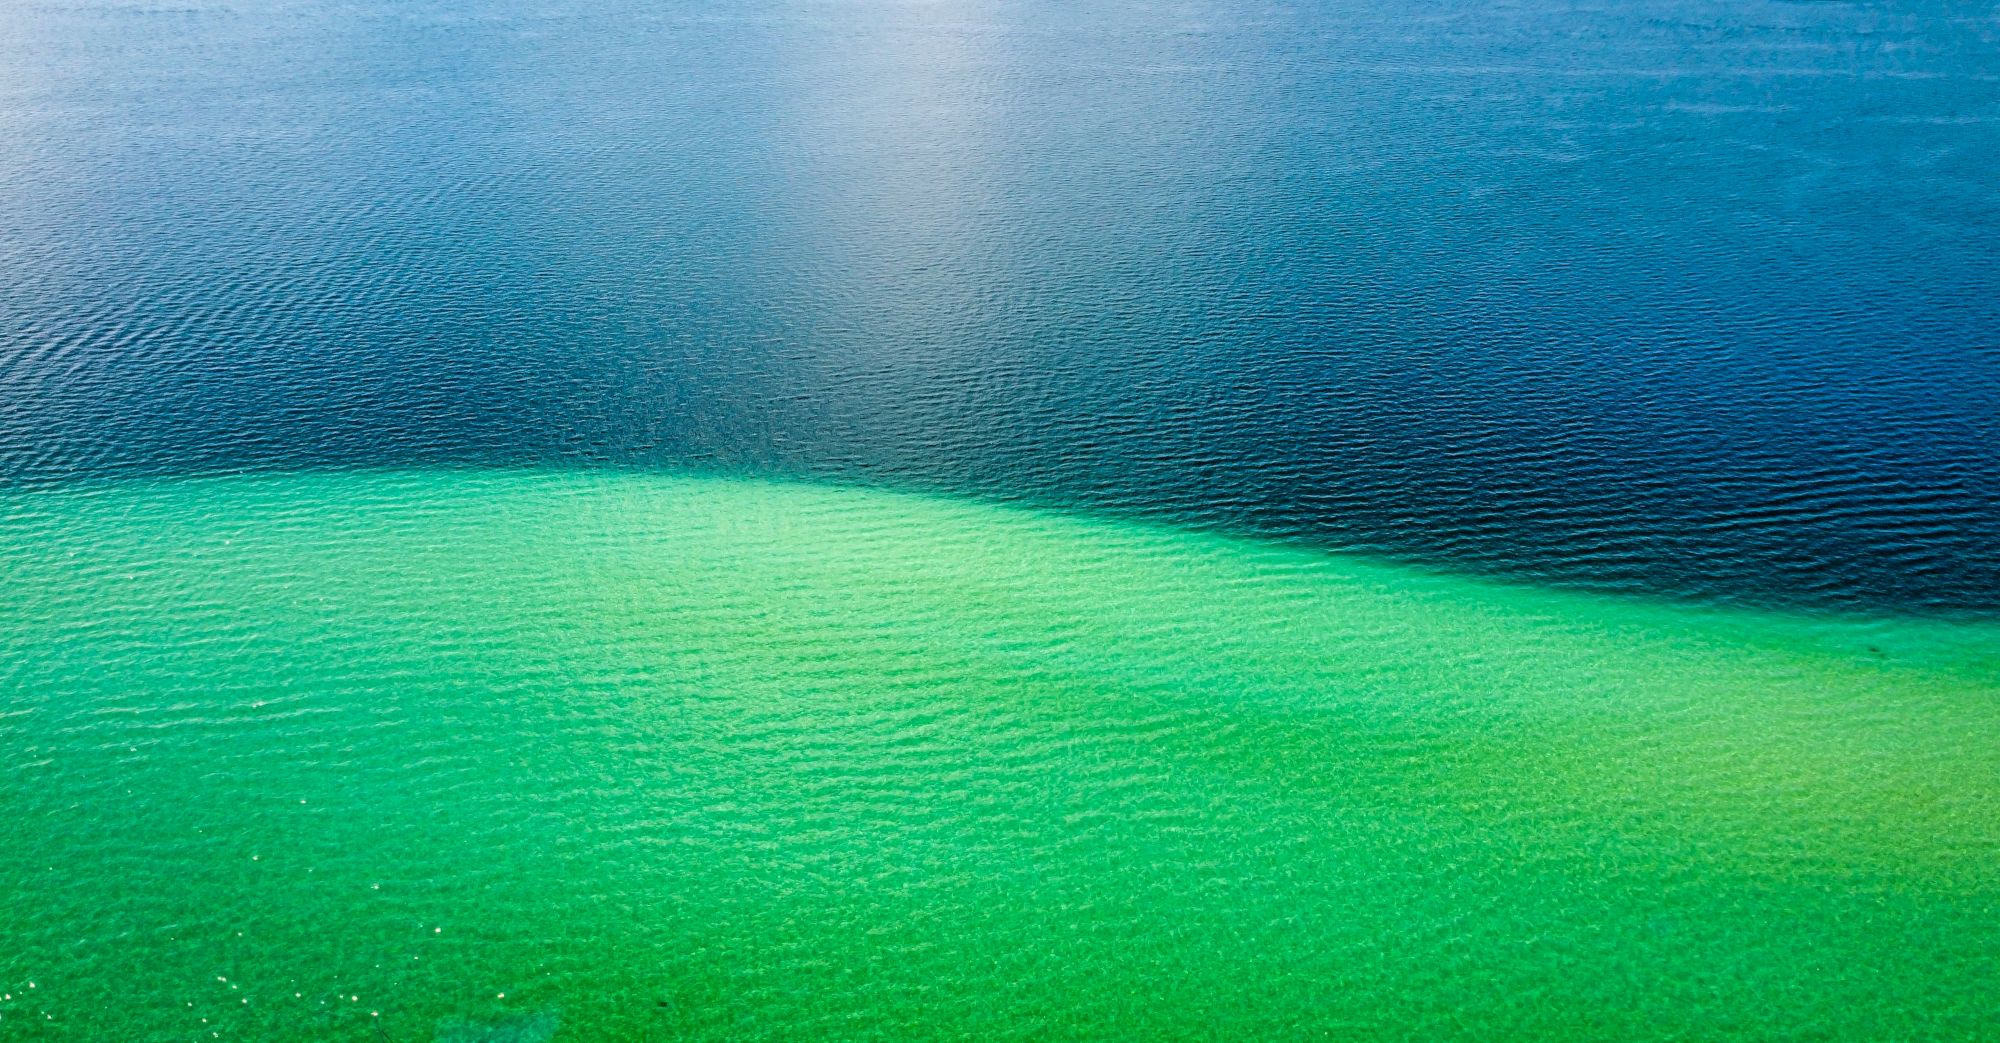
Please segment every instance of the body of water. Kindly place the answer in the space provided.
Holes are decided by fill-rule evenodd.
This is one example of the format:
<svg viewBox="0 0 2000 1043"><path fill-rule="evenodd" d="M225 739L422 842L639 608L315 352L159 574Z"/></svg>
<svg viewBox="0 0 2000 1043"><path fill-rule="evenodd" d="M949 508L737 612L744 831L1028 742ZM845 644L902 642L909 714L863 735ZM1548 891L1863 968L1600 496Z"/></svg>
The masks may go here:
<svg viewBox="0 0 2000 1043"><path fill-rule="evenodd" d="M2000 1017L2000 18L1989 3L1617 3L412 2L60 3L0 4L0 1038L37 1040L1326 1039L1978 1038Z"/></svg>

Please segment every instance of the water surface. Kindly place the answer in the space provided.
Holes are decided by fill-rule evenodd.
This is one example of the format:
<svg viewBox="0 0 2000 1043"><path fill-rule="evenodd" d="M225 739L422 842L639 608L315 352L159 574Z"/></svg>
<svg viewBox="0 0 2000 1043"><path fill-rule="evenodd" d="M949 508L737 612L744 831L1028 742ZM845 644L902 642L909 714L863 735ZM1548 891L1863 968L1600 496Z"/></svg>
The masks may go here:
<svg viewBox="0 0 2000 1043"><path fill-rule="evenodd" d="M1721 2L630 0L23 0L0 4L0 1039L555 1042L691 1039L1968 1039L2000 1026L2000 429L2000 25L1987 2Z"/></svg>
<svg viewBox="0 0 2000 1043"><path fill-rule="evenodd" d="M563 1039L1281 1038L1967 1038L1992 1025L1999 993L2000 629L1991 624L1829 620L1540 591L1226 537L900 494L748 480L534 472L407 471L126 483L6 497L0 556L0 662L6 662L4 915L4 1023L52 1039L284 1039L463 1039L464 1025L556 1026Z"/></svg>
<svg viewBox="0 0 2000 1043"><path fill-rule="evenodd" d="M2000 194L2000 37L1990 5L1953 2L1181 2L364 2L62 2L10 3L0 28L0 480L35 483L91 474L430 463L600 463L800 474L1133 512L1568 584L1728 600L1897 610L1990 610L2000 604Z"/></svg>

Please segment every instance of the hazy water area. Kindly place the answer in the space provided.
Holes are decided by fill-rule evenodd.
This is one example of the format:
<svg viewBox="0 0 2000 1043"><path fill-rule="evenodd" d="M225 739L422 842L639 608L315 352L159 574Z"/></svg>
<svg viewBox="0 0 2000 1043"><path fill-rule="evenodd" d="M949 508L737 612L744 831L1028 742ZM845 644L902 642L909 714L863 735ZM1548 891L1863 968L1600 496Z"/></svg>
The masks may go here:
<svg viewBox="0 0 2000 1043"><path fill-rule="evenodd" d="M1575 3L406 2L0 3L0 1040L496 1043L702 1039L2000 1039L2000 11L1989 2Z"/></svg>

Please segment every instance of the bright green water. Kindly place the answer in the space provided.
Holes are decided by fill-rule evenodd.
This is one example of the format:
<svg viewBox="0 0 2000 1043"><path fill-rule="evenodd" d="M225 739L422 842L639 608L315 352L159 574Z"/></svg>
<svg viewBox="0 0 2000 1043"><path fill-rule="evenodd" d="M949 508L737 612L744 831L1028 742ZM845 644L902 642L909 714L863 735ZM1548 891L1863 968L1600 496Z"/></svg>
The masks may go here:
<svg viewBox="0 0 2000 1043"><path fill-rule="evenodd" d="M1992 624L1836 621L1676 607L1497 585L1236 539L907 495L738 480L597 474L408 472L105 485L0 498L0 1039L529 1040L1024 1038L1192 1039L1967 1038L2000 1024L2000 632Z"/></svg>

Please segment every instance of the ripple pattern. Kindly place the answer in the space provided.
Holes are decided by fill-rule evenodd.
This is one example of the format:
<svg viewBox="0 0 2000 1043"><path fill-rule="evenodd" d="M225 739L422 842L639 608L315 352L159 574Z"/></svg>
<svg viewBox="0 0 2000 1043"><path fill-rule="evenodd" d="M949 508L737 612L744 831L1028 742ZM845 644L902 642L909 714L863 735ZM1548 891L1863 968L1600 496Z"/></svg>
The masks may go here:
<svg viewBox="0 0 2000 1043"><path fill-rule="evenodd" d="M1279 544L905 494L752 480L540 471L407 470L88 484L0 496L0 757L0 1033L26 1040L1270 1039L1369 1039L1976 1038L1999 1017L2000 635L1990 623L1847 619L1685 607L1492 583Z"/></svg>
<svg viewBox="0 0 2000 1043"><path fill-rule="evenodd" d="M1573 586L1882 612L2000 609L2000 196L2000 33L1982 4L1665 0L1452 4L1426 0L898 3L273 0L256 4L52 0L0 11L0 483L18 488L93 476L364 466L588 464L803 476L1139 515Z"/></svg>

